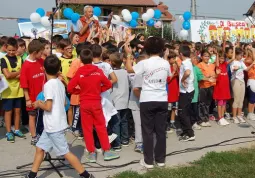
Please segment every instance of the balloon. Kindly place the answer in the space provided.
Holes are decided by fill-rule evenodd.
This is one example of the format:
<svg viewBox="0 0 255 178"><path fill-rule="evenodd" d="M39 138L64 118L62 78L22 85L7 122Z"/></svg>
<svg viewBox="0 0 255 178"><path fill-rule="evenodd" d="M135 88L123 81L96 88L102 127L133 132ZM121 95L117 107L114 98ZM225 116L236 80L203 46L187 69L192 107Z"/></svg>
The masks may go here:
<svg viewBox="0 0 255 178"><path fill-rule="evenodd" d="M192 15L191 12L187 11L183 14L184 21L185 20L186 21L190 20Z"/></svg>
<svg viewBox="0 0 255 178"><path fill-rule="evenodd" d="M97 16L93 15L93 18L98 21L99 19Z"/></svg>
<svg viewBox="0 0 255 178"><path fill-rule="evenodd" d="M155 13L153 9L148 9L146 13L149 15L149 18L153 18Z"/></svg>
<svg viewBox="0 0 255 178"><path fill-rule="evenodd" d="M93 8L94 14L94 15L98 17L99 16L101 15L101 11L102 12L100 7L95 7Z"/></svg>
<svg viewBox="0 0 255 178"><path fill-rule="evenodd" d="M188 30L190 29L191 25L189 21L184 21L182 27L183 25L183 29Z"/></svg>
<svg viewBox="0 0 255 178"><path fill-rule="evenodd" d="M136 20L131 20L129 25L133 28L137 27L138 24Z"/></svg>
<svg viewBox="0 0 255 178"><path fill-rule="evenodd" d="M183 38L187 38L188 36L188 31L186 30L181 30L180 33L180 37Z"/></svg>
<svg viewBox="0 0 255 178"><path fill-rule="evenodd" d="M39 23L41 20L41 16L37 13L35 12L30 15L30 19L32 23Z"/></svg>
<svg viewBox="0 0 255 178"><path fill-rule="evenodd" d="M148 20L149 22L150 18L148 14L146 13L145 12L142 16L143 21L147 22Z"/></svg>
<svg viewBox="0 0 255 178"><path fill-rule="evenodd" d="M132 19L133 20L137 20L139 17L139 13L137 12L133 12L131 13Z"/></svg>
<svg viewBox="0 0 255 178"><path fill-rule="evenodd" d="M65 8L63 12L64 17L68 19L71 19L72 14L74 13L72 9L70 8Z"/></svg>
<svg viewBox="0 0 255 178"><path fill-rule="evenodd" d="M126 22L130 22L132 19L132 18L131 14L125 14L123 17Z"/></svg>
<svg viewBox="0 0 255 178"><path fill-rule="evenodd" d="M181 16L180 14L179 19L182 23L184 20L184 19L182 15Z"/></svg>
<svg viewBox="0 0 255 178"><path fill-rule="evenodd" d="M71 17L71 19L73 23L78 23L76 22L80 19L80 15L77 13L73 13Z"/></svg>
<svg viewBox="0 0 255 178"><path fill-rule="evenodd" d="M123 17L124 16L127 14L130 14L130 11L126 9L123 9L121 13Z"/></svg>
<svg viewBox="0 0 255 178"><path fill-rule="evenodd" d="M51 26L51 22L49 21L49 17L47 16L45 16L41 18L41 24L46 27L47 27Z"/></svg>
<svg viewBox="0 0 255 178"><path fill-rule="evenodd" d="M42 17L46 16L45 15L45 10L43 8L39 8L36 10L36 14L37 13Z"/></svg>
<svg viewBox="0 0 255 178"><path fill-rule="evenodd" d="M154 18L156 19L160 19L162 14L160 10L159 9L155 9L154 12Z"/></svg>
<svg viewBox="0 0 255 178"><path fill-rule="evenodd" d="M151 27L152 26L154 26L155 21L153 19L149 19L151 20L147 21L147 25Z"/></svg>
<svg viewBox="0 0 255 178"><path fill-rule="evenodd" d="M157 21L154 25L155 28L161 28L162 26L162 22L161 21Z"/></svg>
<svg viewBox="0 0 255 178"><path fill-rule="evenodd" d="M120 16L116 15L113 15L113 17L111 21L112 24L118 24L122 21L121 20Z"/></svg>

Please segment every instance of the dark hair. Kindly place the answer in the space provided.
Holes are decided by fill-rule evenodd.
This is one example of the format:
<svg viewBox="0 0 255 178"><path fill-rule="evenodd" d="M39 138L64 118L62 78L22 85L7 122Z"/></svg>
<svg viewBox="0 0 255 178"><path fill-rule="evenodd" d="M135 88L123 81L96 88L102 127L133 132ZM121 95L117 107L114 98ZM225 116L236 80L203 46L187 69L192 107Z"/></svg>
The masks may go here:
<svg viewBox="0 0 255 178"><path fill-rule="evenodd" d="M107 50L106 51L102 53L102 60L104 61L108 59L109 59L110 55L112 54L111 51Z"/></svg>
<svg viewBox="0 0 255 178"><path fill-rule="evenodd" d="M152 37L148 38L145 42L144 48L147 54L150 55L160 54L163 53L164 47L165 43L164 45L164 40L162 38L158 37Z"/></svg>
<svg viewBox="0 0 255 178"><path fill-rule="evenodd" d="M102 51L102 47L101 46L97 44L94 44L90 46L90 50L91 50L93 54L93 58L97 58L101 57Z"/></svg>
<svg viewBox="0 0 255 178"><path fill-rule="evenodd" d="M168 59L171 60L169 59L176 58L177 57L176 53L172 50L169 51Z"/></svg>
<svg viewBox="0 0 255 178"><path fill-rule="evenodd" d="M31 41L28 46L28 50L29 54L31 54L35 52L37 53L43 50L44 50L44 45L37 39L35 39Z"/></svg>
<svg viewBox="0 0 255 178"><path fill-rule="evenodd" d="M114 53L109 56L110 61L112 62L112 66L116 68L121 68L121 66L123 62L123 58L121 54L117 52Z"/></svg>
<svg viewBox="0 0 255 178"><path fill-rule="evenodd" d="M220 57L224 57L225 59L225 55L223 50L222 49L218 49L218 56Z"/></svg>
<svg viewBox="0 0 255 178"><path fill-rule="evenodd" d="M139 55L140 56L136 59L136 63L140 63L139 62L148 58L148 55L146 54L143 54Z"/></svg>
<svg viewBox="0 0 255 178"><path fill-rule="evenodd" d="M56 55L51 55L47 57L46 58L44 62L44 66L45 70L48 75L57 75L60 70L61 66L61 62Z"/></svg>
<svg viewBox="0 0 255 178"><path fill-rule="evenodd" d="M83 49L85 50L82 50L80 54L80 58L83 64L91 64L93 60L93 55L92 51L88 49Z"/></svg>
<svg viewBox="0 0 255 178"><path fill-rule="evenodd" d="M186 57L190 57L191 51L189 47L190 46L185 45L181 45L183 46L180 46L179 53Z"/></svg>
<svg viewBox="0 0 255 178"><path fill-rule="evenodd" d="M233 50L233 47L226 47L225 50L226 55L230 50Z"/></svg>
<svg viewBox="0 0 255 178"><path fill-rule="evenodd" d="M20 39L17 39L18 46L21 47L26 47L26 43L22 38L18 38Z"/></svg>
<svg viewBox="0 0 255 178"><path fill-rule="evenodd" d="M59 48L62 49L66 48L68 46L72 45L71 41L69 40L71 39L64 39L60 40L60 41L58 45Z"/></svg>
<svg viewBox="0 0 255 178"><path fill-rule="evenodd" d="M205 55L204 54L208 53L210 56L210 52L209 54L208 49L207 51L206 49L201 52L201 57Z"/></svg>
<svg viewBox="0 0 255 178"><path fill-rule="evenodd" d="M38 39L44 46L45 48L45 46L50 44L50 42L44 38L38 38Z"/></svg>
<svg viewBox="0 0 255 178"><path fill-rule="evenodd" d="M78 35L79 37L79 32L69 32L68 37L69 35L70 40L72 41L75 35Z"/></svg>
<svg viewBox="0 0 255 178"><path fill-rule="evenodd" d="M90 45L83 43L79 43L76 48L76 52L78 56L79 56L82 50L85 49L89 49Z"/></svg>
<svg viewBox="0 0 255 178"><path fill-rule="evenodd" d="M54 37L53 35L52 43L56 45L58 48L59 43L63 38L63 36L59 35L55 35Z"/></svg>
<svg viewBox="0 0 255 178"><path fill-rule="evenodd" d="M135 38L136 39L133 39L130 43L130 47L133 49L137 47L140 42L139 40Z"/></svg>
<svg viewBox="0 0 255 178"><path fill-rule="evenodd" d="M136 38L139 40L143 35L145 38L145 35L141 33L139 34L138 34Z"/></svg>
<svg viewBox="0 0 255 178"><path fill-rule="evenodd" d="M96 37L94 38L93 39L93 40L95 44L99 44L99 39L100 38Z"/></svg>
<svg viewBox="0 0 255 178"><path fill-rule="evenodd" d="M16 48L18 48L18 43L16 39L12 37L10 37L7 41L6 45L8 46L12 46Z"/></svg>
<svg viewBox="0 0 255 178"><path fill-rule="evenodd" d="M200 42L196 42L195 45L195 49L200 52L203 50L203 44Z"/></svg>
<svg viewBox="0 0 255 178"><path fill-rule="evenodd" d="M7 36L2 36L0 39L0 47L1 47L7 44L8 38Z"/></svg>
<svg viewBox="0 0 255 178"><path fill-rule="evenodd" d="M31 37L27 36L23 36L19 38L24 39L29 39L30 41Z"/></svg>
<svg viewBox="0 0 255 178"><path fill-rule="evenodd" d="M240 48L236 48L235 51L235 55L238 55L243 54L243 50Z"/></svg>

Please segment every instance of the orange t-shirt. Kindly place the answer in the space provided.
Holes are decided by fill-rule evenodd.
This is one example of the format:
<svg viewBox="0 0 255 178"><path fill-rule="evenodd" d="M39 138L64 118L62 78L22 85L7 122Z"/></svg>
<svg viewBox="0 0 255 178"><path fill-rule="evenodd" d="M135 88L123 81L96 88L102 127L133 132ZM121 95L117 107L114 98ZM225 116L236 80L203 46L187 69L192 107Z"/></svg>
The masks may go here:
<svg viewBox="0 0 255 178"><path fill-rule="evenodd" d="M177 56L176 61L178 68L180 68L182 63L182 60L178 57Z"/></svg>
<svg viewBox="0 0 255 178"><path fill-rule="evenodd" d="M248 79L255 79L255 66L253 66L248 72Z"/></svg>
<svg viewBox="0 0 255 178"><path fill-rule="evenodd" d="M205 77L211 77L216 75L215 72L215 64L211 64L209 63L207 64L203 62L200 62L197 66L201 71ZM211 82L202 80L202 81L199 82L199 87L202 88L208 88L212 86L215 86L216 82L211 83L213 82Z"/></svg>
<svg viewBox="0 0 255 178"><path fill-rule="evenodd" d="M83 64L80 59L74 59L72 63L71 64L70 68L67 74L67 77L70 79L72 79L79 68L83 66ZM71 94L73 95L71 95L70 104L76 106L80 104L80 96L78 95Z"/></svg>

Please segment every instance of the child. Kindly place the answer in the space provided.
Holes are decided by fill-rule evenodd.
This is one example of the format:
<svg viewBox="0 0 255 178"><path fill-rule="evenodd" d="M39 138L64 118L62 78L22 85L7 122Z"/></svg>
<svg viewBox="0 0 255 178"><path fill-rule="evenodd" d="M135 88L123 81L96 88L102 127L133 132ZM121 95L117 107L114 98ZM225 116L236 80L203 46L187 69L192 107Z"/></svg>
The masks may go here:
<svg viewBox="0 0 255 178"><path fill-rule="evenodd" d="M3 35L0 39L0 59L1 59L7 54L7 50L6 47L7 47L6 44L7 46L8 37L4 36Z"/></svg>
<svg viewBox="0 0 255 178"><path fill-rule="evenodd" d="M129 84L128 75L126 71L127 70L121 69L121 66L123 61L120 54L118 52L111 54L109 58L112 64L114 73L115 73L118 79L117 83L113 84L111 95L111 98L113 102L114 107L117 109L118 113L119 124L115 126L119 127L120 133L115 133L120 136L116 140L117 143L119 140L123 147L124 146L129 146L128 124L128 120L129 112L128 108L129 92Z"/></svg>
<svg viewBox="0 0 255 178"><path fill-rule="evenodd" d="M234 102L232 107L233 117L234 123L239 124L241 121L241 123L245 123L246 121L243 119L242 114L242 110L245 93L245 92L244 71L248 71L253 67L254 63L253 63L248 67L246 67L246 66L242 60L243 55L243 51L239 48L236 48L236 46L234 46L233 59L236 59L231 63L230 67L231 71L231 84L233 92L234 100Z"/></svg>
<svg viewBox="0 0 255 178"><path fill-rule="evenodd" d="M214 87L213 98L213 99L217 101L218 107L218 124L222 126L230 125L228 124L230 123L226 121L224 117L225 112L226 108L226 103L231 97L230 91L229 80L227 72L228 63L229 64L233 61L231 60L225 61L224 54L221 50L219 50L216 60L216 68L217 66L216 72L217 76L216 81L216 86Z"/></svg>
<svg viewBox="0 0 255 178"><path fill-rule="evenodd" d="M53 38L52 42L53 44L53 49L52 53L56 55L58 58L62 57L62 54L63 52L59 45L60 41L64 38L60 35L55 35Z"/></svg>
<svg viewBox="0 0 255 178"><path fill-rule="evenodd" d="M24 40L20 38L17 40L18 44L17 56L20 56L22 58L22 62L24 62L28 56L28 53L26 51L26 44L25 40Z"/></svg>
<svg viewBox="0 0 255 178"><path fill-rule="evenodd" d="M168 62L169 62L172 73L172 77L168 77L168 108L170 115L170 123L168 124L167 131L169 133L173 133L173 130L176 129L175 124L174 125L175 121L176 111L178 108L179 93L178 74L178 67L176 63L176 58L177 56L175 52L170 50L168 55L167 58Z"/></svg>
<svg viewBox="0 0 255 178"><path fill-rule="evenodd" d="M36 122L37 110L33 107L32 103L36 101L36 98L38 94L42 91L44 82L45 82L45 77L44 70L41 64L43 63L38 61L42 60L41 58L42 54L44 50L44 45L38 40L33 40L28 46L29 58L23 63L21 72L20 77L20 84L24 91L26 102L26 110L28 111L29 119L29 129L32 137L31 144L31 145L35 145L38 141L39 137L36 132Z"/></svg>
<svg viewBox="0 0 255 178"><path fill-rule="evenodd" d="M49 41L45 39L41 38L40 41L43 45L44 46L44 50L41 57L43 60L42 59L43 63L45 59L49 56L50 56L51 50L51 45ZM41 65L44 66L44 64Z"/></svg>
<svg viewBox="0 0 255 178"><path fill-rule="evenodd" d="M47 81L44 86L43 90L45 98L45 101L37 101L33 103L33 107L44 110L43 120L44 124L44 130L41 136L39 141L36 145L36 153L34 158L34 162L30 173L25 177L30 178L36 178L39 168L42 162L44 157L44 153L52 150L52 147L56 152L57 156L64 156L65 158L80 175L81 178L94 178L94 176L88 173L83 167L76 156L72 154L69 150L68 144L66 140L64 131L67 127L67 121L64 107L66 100L65 87L58 78L58 73L62 64L56 56L50 56L45 59L44 66L46 71Z"/></svg>
<svg viewBox="0 0 255 178"><path fill-rule="evenodd" d="M24 134L19 130L20 126L20 121L21 105L22 97L24 97L23 89L20 86L20 73L22 62L22 61L21 57L16 56L16 53L18 48L18 44L16 39L14 38L9 38L6 44L6 48L7 54L1 60L1 69L8 83L9 87L5 90L2 93L3 110L5 111L4 116L7 133L6 132L7 141L13 143L15 142L15 136L22 138L26 138ZM15 131L13 132L12 133L11 128L12 116L14 113L14 119Z"/></svg>
<svg viewBox="0 0 255 178"><path fill-rule="evenodd" d="M103 150L104 150L104 160L107 161L118 158L120 156L110 151L110 145L108 137L106 128L106 124L102 109L101 98L101 92L104 92L111 88L112 84L105 76L101 69L96 66L92 65L93 55L90 50L85 49L81 52L80 56L81 60L84 65L77 71L74 77L70 82L68 86L68 92L75 94L80 94L80 104L81 110L82 126L87 150L89 151L87 158L88 162L96 162L96 156L94 143L93 132L93 126L95 127L98 136Z"/></svg>

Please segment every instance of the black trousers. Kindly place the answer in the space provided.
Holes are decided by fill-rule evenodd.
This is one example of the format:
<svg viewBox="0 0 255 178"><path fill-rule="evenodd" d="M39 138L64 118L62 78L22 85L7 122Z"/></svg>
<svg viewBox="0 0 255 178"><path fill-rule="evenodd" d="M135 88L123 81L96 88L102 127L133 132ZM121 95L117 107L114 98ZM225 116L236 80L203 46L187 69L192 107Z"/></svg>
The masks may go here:
<svg viewBox="0 0 255 178"><path fill-rule="evenodd" d="M143 102L141 103L140 104L140 112L141 120L142 132L144 151L144 160L146 164L153 165L154 161L154 156L157 163L163 163L165 162L166 152L166 134L165 130L167 122L168 112L168 103L166 102ZM154 146L153 133L157 134L156 135L156 144L154 149Z"/></svg>
<svg viewBox="0 0 255 178"><path fill-rule="evenodd" d="M201 88L199 92L199 120L201 120L203 122L208 122L209 120L210 107L212 103L213 97L212 99L213 95L213 87L209 87L211 88Z"/></svg>
<svg viewBox="0 0 255 178"><path fill-rule="evenodd" d="M191 103L194 95L194 91L190 93L180 93L179 101L178 116L180 120L182 129L183 130L183 134L188 135L186 136L193 137L194 135L194 131L192 129L192 125L191 120L192 112Z"/></svg>
<svg viewBox="0 0 255 178"><path fill-rule="evenodd" d="M22 118L21 116L22 121L22 125L24 126L29 124L29 117L28 113L26 109L26 101L24 96L22 99L21 112Z"/></svg>
<svg viewBox="0 0 255 178"><path fill-rule="evenodd" d="M192 114L191 117L191 124L194 125L196 123L200 124L202 122L199 121L198 112L198 102L194 103L191 103Z"/></svg>

